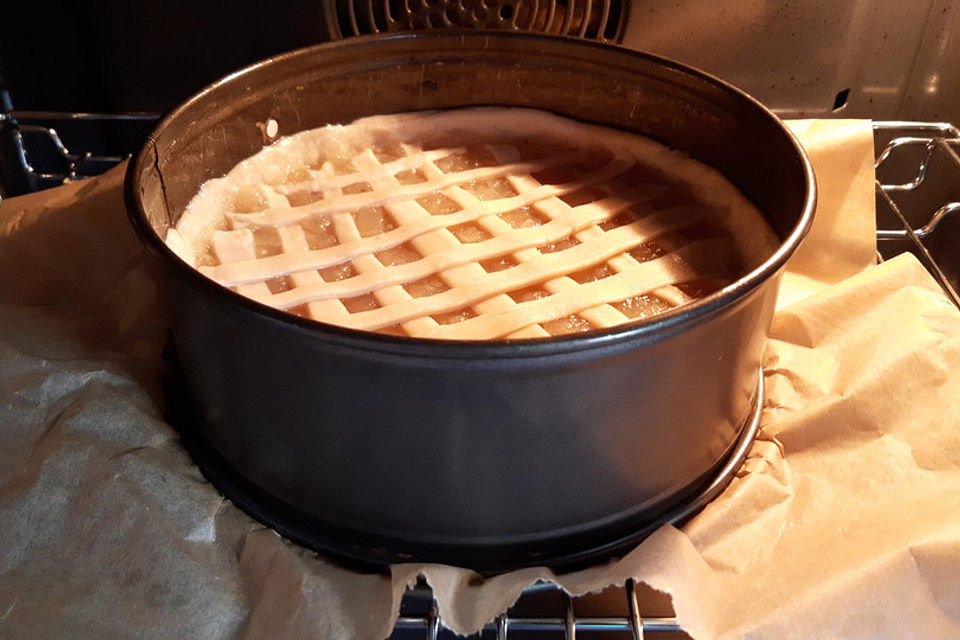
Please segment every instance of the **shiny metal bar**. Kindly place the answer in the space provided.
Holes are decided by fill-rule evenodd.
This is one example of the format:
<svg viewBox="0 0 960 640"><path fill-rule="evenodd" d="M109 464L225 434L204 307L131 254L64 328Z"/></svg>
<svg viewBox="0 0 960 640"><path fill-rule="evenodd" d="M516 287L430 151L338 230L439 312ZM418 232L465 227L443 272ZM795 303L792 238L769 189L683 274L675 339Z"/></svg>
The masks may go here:
<svg viewBox="0 0 960 640"><path fill-rule="evenodd" d="M566 640L576 640L576 619L573 611L572 600L569 595L565 595L565 607L566 615L565 620L564 633Z"/></svg>
<svg viewBox="0 0 960 640"><path fill-rule="evenodd" d="M437 607L436 601L432 601L431 608L428 617L426 621L427 635L428 640L437 640L441 623Z"/></svg>
<svg viewBox="0 0 960 640"><path fill-rule="evenodd" d="M635 588L635 584L633 579L626 580L626 595L629 607L629 619L632 633L635 640L643 640L644 636L644 629L643 620L638 607Z"/></svg>
<svg viewBox="0 0 960 640"><path fill-rule="evenodd" d="M909 241L917 257L938 283L953 304L960 309L960 296L951 284L918 235L912 228L896 203L890 196L888 192L878 182L877 187L878 193L889 209L899 220L904 230L903 234L881 236L878 230L878 240L904 239Z"/></svg>
<svg viewBox="0 0 960 640"><path fill-rule="evenodd" d="M612 0L603 0L600 20L597 29L596 39L603 41L606 40L605 33L609 19Z"/></svg>
<svg viewBox="0 0 960 640"><path fill-rule="evenodd" d="M141 121L153 121L159 119L160 114L148 112L97 113L93 112L67 112L36 110L14 110L0 113L0 123L6 120L20 121L41 120L47 121L52 120L85 121L95 120L118 121L126 120Z"/></svg>
<svg viewBox="0 0 960 640"><path fill-rule="evenodd" d="M875 131L895 130L928 131L936 134L940 137L960 137L960 130L955 125L945 122L925 122L888 120L886 121L877 121L872 124Z"/></svg>
<svg viewBox="0 0 960 640"><path fill-rule="evenodd" d="M566 12L564 17L564 21L560 30L560 35L569 35L577 5L577 0L568 0L565 9Z"/></svg>
<svg viewBox="0 0 960 640"><path fill-rule="evenodd" d="M502 614L497 617L495 623L497 640L507 640L508 634L508 626L510 621L506 614Z"/></svg>
<svg viewBox="0 0 960 640"><path fill-rule="evenodd" d="M586 633L607 632L634 632L634 623L628 617L602 617L576 618L572 620L573 626L569 627L570 621L565 617L531 617L519 618L508 616L500 616L495 621L484 626L483 632L499 634L502 627L507 635L525 632L582 632ZM397 618L394 629L405 630L423 629L431 639L436 637L429 630L433 625L437 625L437 634L442 626L442 620L438 618L407 617ZM641 617L642 632L679 633L683 631L674 617Z"/></svg>
<svg viewBox="0 0 960 640"><path fill-rule="evenodd" d="M930 235L944 218L946 216L960 210L960 202L954 202L943 205L935 212L928 223L921 228L913 230L913 234L918 238L923 239ZM909 235L907 229L893 230L883 230L877 229L877 236L878 240L904 239Z"/></svg>
<svg viewBox="0 0 960 640"><path fill-rule="evenodd" d="M577 35L580 38L584 38L586 34L593 5L592 0L586 0L584 7L583 14L579 31Z"/></svg>

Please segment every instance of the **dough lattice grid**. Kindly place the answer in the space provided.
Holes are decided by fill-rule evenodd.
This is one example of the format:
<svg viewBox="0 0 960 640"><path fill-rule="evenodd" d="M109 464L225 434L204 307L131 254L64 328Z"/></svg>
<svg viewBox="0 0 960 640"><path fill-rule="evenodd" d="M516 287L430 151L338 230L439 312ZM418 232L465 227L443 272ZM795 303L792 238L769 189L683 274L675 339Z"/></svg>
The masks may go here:
<svg viewBox="0 0 960 640"><path fill-rule="evenodd" d="M481 149L421 149L402 144L402 156L384 161L370 148L352 157L349 172L338 171L329 161L294 182L266 187L260 211L226 214L235 228L213 233L213 248L220 265L201 267L201 272L255 300L308 317L347 327L425 337L454 338L537 337L616 325L691 301L689 282L703 283L730 264L729 241L714 236L686 241L676 232L688 230L700 220L704 207L661 200L672 188L656 183L622 186L616 179L635 168L635 160L614 155L576 175L576 179L541 182L538 177L584 163L575 153L531 160L509 145L486 145ZM334 246L310 247L311 228L319 225ZM276 237L258 242L258 235L275 229ZM490 165L464 159L490 156ZM452 169L451 160L469 163Z"/></svg>

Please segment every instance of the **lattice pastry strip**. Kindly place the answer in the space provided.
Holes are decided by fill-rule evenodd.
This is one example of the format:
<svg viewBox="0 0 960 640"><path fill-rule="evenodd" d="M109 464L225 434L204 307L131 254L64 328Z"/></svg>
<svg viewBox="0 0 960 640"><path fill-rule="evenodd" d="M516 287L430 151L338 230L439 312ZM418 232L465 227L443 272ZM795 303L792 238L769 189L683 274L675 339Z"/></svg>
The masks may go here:
<svg viewBox="0 0 960 640"><path fill-rule="evenodd" d="M345 317L348 311L339 299L327 299L308 302L306 306L310 317L315 318L325 317L334 322L337 317ZM302 228L297 225L289 225L278 230L284 252L304 251L308 247L306 237ZM315 270L293 272L289 277L294 288L317 286L322 286L324 282L319 273Z"/></svg>
<svg viewBox="0 0 960 640"><path fill-rule="evenodd" d="M600 305L581 310L578 314L585 319L595 328L602 328L621 324L629 319L618 310L606 303ZM557 197L553 197L534 203L535 209L550 219L561 218L572 208ZM578 288L580 284L568 276L564 275L544 282L543 287L552 294L565 290ZM528 174L509 178L512 185L519 193L535 189L540 185L536 179ZM596 226L590 226L571 235L581 242L592 229L602 233ZM521 260L532 259L536 257L535 250L526 250L516 256Z"/></svg>
<svg viewBox="0 0 960 640"><path fill-rule="evenodd" d="M357 175L353 173L337 174L331 161L327 160L316 170L306 168L310 179L275 185L273 190L280 195L287 196L305 191L323 192L328 203L344 196L341 190L357 182ZM367 165L370 171L362 176L366 182L375 183L394 178L397 173L416 170L421 163L435 161L451 155L466 152L464 147L450 149L446 148L423 151L418 151L414 154L407 154L392 161ZM363 150L357 157L365 156L369 150Z"/></svg>
<svg viewBox="0 0 960 640"><path fill-rule="evenodd" d="M458 251L461 243L447 227L426 233L411 240L414 247L424 256L432 256L448 251ZM486 273L481 264L471 262L438 271L437 276L454 288L479 277ZM386 205L387 209L401 225L409 225L433 215L413 199ZM480 314L501 310L516 303L507 295L499 294L477 302L473 307ZM456 186L451 186L440 190L444 195L463 208L477 204L477 199ZM417 167L429 181L437 181L446 174L428 158ZM362 154L358 163L362 169L373 164L376 160L372 153ZM550 334L542 330L527 331L527 337L546 336ZM404 144L403 148L410 157L417 157L419 151ZM408 332L411 336L428 335L434 332L431 326L427 331ZM384 182L396 181L396 177L384 178Z"/></svg>
<svg viewBox="0 0 960 640"><path fill-rule="evenodd" d="M496 245L496 240L469 245L462 251L452 252L444 257L453 259L450 265L503 255L509 246L532 247L560 239L579 227L607 219L608 215L631 203L614 201L607 207L583 206L565 211L565 216L558 216L559 228L548 233L556 225L548 224L536 229L513 229L493 214L506 210L507 205L496 202L483 203L493 206L485 217L498 222L508 232L500 235L506 244ZM291 269L288 263L304 256L295 253L239 263L226 264L213 268L219 271L219 279L230 283L230 272L248 280L254 280L277 276L304 267L298 266ZM336 283L325 283L327 295L340 297L358 295L367 287L372 286L372 279L362 277ZM426 260L392 269L402 272L395 277L400 282L416 277L424 277L436 268L436 262ZM296 306L307 301L302 296L320 292L296 291L273 295L266 299L268 303L282 307ZM338 233L342 244L337 247L308 253L315 255L336 255L338 249L347 256L353 255L352 251L343 251L344 247L355 246L364 241L351 231ZM307 269L335 264L333 259L325 261L321 259L307 264ZM679 215L672 221L676 224L689 224L692 218ZM264 271L258 267L276 262L280 265L280 269ZM663 220L651 227L655 229L669 228L673 223ZM472 197L455 188L450 188L461 200ZM378 273L375 278L382 283L390 282L388 275ZM404 220L406 226L416 227L417 218ZM333 218L347 224L345 214L336 214ZM478 204L474 198L466 202L467 206ZM452 214L447 216L432 216L460 220ZM351 290L341 288L351 284L357 285ZM249 268L253 273L243 274L243 268ZM387 248L395 243L377 245ZM482 248L481 253L471 251ZM420 228L429 228L421 224Z"/></svg>
<svg viewBox="0 0 960 640"><path fill-rule="evenodd" d="M603 279L583 284L579 288L560 291L546 298L525 302L505 311L469 319L459 323L440 326L430 338L487 339L508 334L533 322L543 322L556 317L575 314L608 301L620 300L650 292L674 282L682 282L697 277L698 271L683 263L688 259L699 257L701 252L707 252L718 258L712 266L722 272L724 260L729 258L729 245L722 240L710 239L688 244L673 254L645 262L638 262L635 266Z"/></svg>
<svg viewBox="0 0 960 640"><path fill-rule="evenodd" d="M213 252L222 263L256 260L256 252L253 233L248 229L225 232L216 232L212 238ZM254 299L268 299L272 295L266 281L258 281L234 287L237 292Z"/></svg>
<svg viewBox="0 0 960 640"><path fill-rule="evenodd" d="M408 303L415 299L400 285L390 285L375 290L371 292L381 308L403 303ZM353 240L360 237L359 231L352 217L348 214L335 214L334 221L337 236L343 241ZM353 264L357 272L361 274L371 274L375 276L388 269L374 255L364 255L353 258ZM416 333L432 329L436 323L429 318L415 317L404 320L400 323L408 333Z"/></svg>
<svg viewBox="0 0 960 640"><path fill-rule="evenodd" d="M296 254L272 256L258 260L242 261L210 267L202 265L199 270L213 279L231 286L279 276L300 269L319 269L362 255L388 250L434 230L477 221L481 218L530 205L542 199L568 194L586 183L610 178L630 165L621 159L615 159L607 165L585 176L578 183L558 185L545 185L516 196L493 201L477 201L458 212L440 216L423 217L412 223L375 236L345 242L335 247ZM256 214L227 214L234 228L271 226L268 222L271 210L276 211L281 207L275 207ZM529 246L548 243L557 239L556 235L547 236L548 228L543 228L541 234L520 234L528 238ZM381 206L389 204L385 199L358 193L366 198L357 200L359 206ZM415 192L419 198L434 192L428 187ZM327 215L340 209L334 209L317 215ZM305 220L308 216L297 216L297 221ZM590 224L573 220L569 224ZM604 219L610 214L605 212L601 214Z"/></svg>
<svg viewBox="0 0 960 640"><path fill-rule="evenodd" d="M245 290L247 295L260 298L281 307L315 303L314 299L295 299L307 290L327 290L326 299L349 297L371 292L382 308L339 319L349 326L362 316L368 316L382 309L394 312L387 315L403 326L410 335L434 335L437 323L408 311L405 315L402 308L423 306L400 286L406 280L398 275L393 283L385 272L398 269L385 267L372 255L368 253L354 256L353 263L360 276L332 283L300 278L294 279L295 289L275 294L261 288ZM574 209L555 197L539 203L535 199L523 197L532 192L538 192L543 185L528 175L513 178L512 182L521 200L531 202L547 213L552 222L572 215ZM426 257L439 255L443 249L456 248L457 242L447 229L436 229L410 240ZM434 216L409 199L386 203L386 207L401 224L401 228L415 226L417 222ZM350 213L339 212L332 215L339 246L362 244L363 239ZM625 316L604 302L592 308L582 309L580 313L596 326L609 326L623 321ZM496 201L500 206L479 219L487 229L494 232L494 240L514 237L520 232L494 214L504 212L503 202ZM546 262L545 258L534 246L520 247L511 253L523 265ZM485 272L480 273L468 263L463 265L470 273L462 272L466 279L458 276L452 285L476 289L476 282L484 279ZM580 285L561 273L541 284L548 290L554 293ZM430 161L421 162L419 168L427 177L427 182L437 181L447 176ZM484 204L457 187L447 187L448 191L455 194L467 209ZM369 171L376 165L376 157L369 151L354 157L354 163ZM400 184L394 176L380 179L373 193L394 189ZM599 232L603 235L589 234L591 245L607 245L605 232ZM589 222L587 228L599 231L593 223L607 218L610 213L604 213ZM529 281L514 280L512 288L539 283L535 278ZM501 293L495 296L497 311L507 304ZM680 215L672 215L674 224L690 223ZM628 239L621 252L635 245L637 239ZM473 305L483 301L474 299L465 299L463 306ZM432 313L450 312L451 308L439 306ZM378 281L381 286L371 286L365 291L362 285ZM502 247L486 256L490 257L504 253ZM654 230L669 228L670 224L656 224ZM448 298L458 301L456 287ZM574 232L586 239L585 230L578 231L573 227ZM521 275L522 269L511 270L510 275ZM315 316L319 319L332 320L324 314ZM310 313L323 312L315 305ZM385 325L379 324L371 328L382 329ZM328 308L340 315L339 308ZM441 270L450 278L449 269ZM584 266L591 266L589 257ZM374 196L373 202L383 202ZM524 325L519 331L528 331ZM286 298L286 303L277 301ZM251 261L249 252L246 260ZM407 157L417 157L415 153Z"/></svg>
<svg viewBox="0 0 960 640"><path fill-rule="evenodd" d="M325 187L323 199L314 204L294 207L287 204L280 204L255 213L233 212L227 214L235 228L250 226L269 226L276 227L299 222L314 215L331 215L365 206L384 206L397 201L413 199L465 182L485 180L542 169L544 164L535 162L523 162L504 166L484 167L449 174L443 173L435 180L419 184L401 185L394 190L386 191L343 194L340 187L333 189ZM623 170L621 164L612 163L596 173L598 177L612 176ZM546 184L542 192L529 195L536 200L554 190ZM415 158L422 163L430 163L426 156L418 154ZM564 155L555 159L561 161L570 159ZM366 181L358 177L353 182ZM454 150L446 150L449 155Z"/></svg>
<svg viewBox="0 0 960 640"><path fill-rule="evenodd" d="M384 317L388 324L373 322L379 327L401 322L417 315L419 310L427 314L443 313L451 304L457 308L469 305L481 298L485 288L491 295L541 283L544 278L550 279L572 271L581 270L622 253L665 230L687 226L698 217L696 213L681 208L655 213L624 226L604 232L602 236L588 240L559 254L540 254L508 270L489 274L484 272L461 284L464 291L451 290L417 301L418 310L409 305L404 310L395 305L388 317L384 308L352 314L349 321L351 325L361 318L376 316ZM422 260L334 282L326 282L314 287L304 287L278 293L251 294L273 306L281 308L290 308L315 299L348 298L367 293L376 288L398 284L430 274L430 257L447 257L446 252L425 256ZM464 245L458 264L479 259L469 254L469 250L484 243ZM523 232L529 229L516 229L509 233ZM491 255L503 255L502 250ZM478 255L489 257L485 252Z"/></svg>
<svg viewBox="0 0 960 640"><path fill-rule="evenodd" d="M585 310L582 315L596 327L610 326L627 320L625 316L609 305L602 305L593 309ZM519 196L535 192L543 186L528 173L521 176L514 175L508 176L508 181ZM491 215L477 220L478 225L494 236L507 234L513 227L497 215ZM502 145L490 148L499 164L506 165L520 163L520 155L514 147ZM543 288L550 293L580 285L566 275L543 282ZM546 329L537 324L532 324L506 336L513 338L550 335ZM527 247L513 252L511 257L518 262L524 262L540 255L538 248ZM531 204L543 213L550 220L564 218L565 210L556 214L552 211L540 208L540 202L533 200ZM456 189L460 198L472 206L478 201L476 197L461 189ZM552 199L565 205L554 197Z"/></svg>
<svg viewBox="0 0 960 640"><path fill-rule="evenodd" d="M424 257L437 254L443 251L457 248L461 245L454 235L446 228L440 228L410 239L412 246ZM414 200L401 200L386 204L385 208L402 227L415 225L417 221L432 217L431 213ZM388 189L399 187L400 183L393 174L384 175L376 170L378 163L376 156L369 150L355 158L354 163L358 169L366 174L378 174L383 176L373 186ZM456 266L440 271L436 275L448 284L455 286L465 278L476 277L485 272L479 264L469 263ZM427 158L415 167L430 180L443 175L443 172L432 163L428 154L420 155L420 151L404 144L403 148L408 157ZM431 334L438 323L432 318L421 318L424 322L414 325L410 322L403 324L404 330L412 336ZM510 303L514 302L505 296L497 296L486 303L486 308L490 310L501 308L505 297Z"/></svg>
<svg viewBox="0 0 960 640"><path fill-rule="evenodd" d="M539 246L560 240L579 229L603 220L637 202L618 198L610 198L596 203L576 207L542 226L513 229L485 241L463 245L462 249L431 255L423 262L402 265L404 277L424 277L434 270L441 270L467 263L491 258L517 250ZM228 286L232 286L265 280L302 270L318 269L342 263L358 255L383 251L403 244L393 241L374 244L372 250L361 251L357 249L367 237L330 248L237 261L212 267L200 267L201 272L210 275ZM658 216L654 219L671 227L681 224L690 225L695 219L688 213L678 212L669 217ZM456 213L437 217L452 218L450 226L457 221ZM414 227L436 229L433 225L413 225ZM457 194L456 187L447 194ZM399 228L381 235L388 236ZM280 301L273 301L278 304L286 304ZM457 196L451 195L455 202Z"/></svg>
<svg viewBox="0 0 960 640"><path fill-rule="evenodd" d="M351 328L429 337L474 339L545 336L552 332L616 326L640 315L690 301L691 297L739 276L737 264L756 265L762 246L775 247L775 238L756 211L716 173L644 139L525 110L492 109L368 119L357 129L306 131L238 166L227 179L197 196L206 203L228 202L217 225L230 231L211 231L213 265L197 267L214 279L266 304ZM228 206L234 185L255 184L270 185L265 207ZM203 239L181 239L176 233L201 226L187 214L170 237L175 251L196 251ZM760 222L762 240L734 243L731 233L751 228ZM262 235L276 237L282 250L277 256L257 244ZM303 159L288 165L288 150L305 149ZM379 135L392 147L377 147Z"/></svg>
<svg viewBox="0 0 960 640"><path fill-rule="evenodd" d="M621 322L625 320L625 316L606 304L594 309L585 310L584 317L596 326L609 326L610 322L608 313L612 312ZM483 228L495 236L509 233L513 228L509 223L496 216L489 216L478 221ZM542 282L541 286L550 293L554 293L565 288L576 287L580 285L565 275ZM521 263L536 259L543 254L536 248L525 248L513 252L510 257ZM537 324L532 324L513 333L509 337L531 337L535 334L540 335L549 335L548 331Z"/></svg>
<svg viewBox="0 0 960 640"><path fill-rule="evenodd" d="M430 232L411 241L422 255L430 255L459 244L454 235L445 229ZM387 209L403 227L418 219L432 214L410 200L385 205ZM595 326L608 326L626 320L625 316L606 304L586 311L582 314L589 320L592 315ZM480 276L478 264L468 264L437 274L444 280L455 287L464 281L461 275ZM511 297L502 294L478 302L474 305L481 314L493 312L516 304ZM507 233L514 228L496 215L488 215L477 221L480 226L495 236ZM354 163L360 171L367 175L383 174L377 171L377 160L373 152L367 151L354 158ZM520 158L514 149L507 147L491 148L500 166L518 166ZM417 167L432 184L444 184L445 173L429 160L425 160ZM455 186L444 189L459 204L465 208L480 202L475 196ZM553 292L580 285L566 276L550 280L543 285L548 291ZM527 337L549 335L543 328L532 325L521 329L513 337ZM536 248L527 248L513 253L513 258L521 262L541 255ZM396 189L400 184L393 175L382 177L374 186ZM534 190L541 185L528 175L528 180L514 186L520 186L519 193ZM412 335L429 335L435 331L413 331L405 324L405 329ZM416 156L418 151L405 146L408 157Z"/></svg>
<svg viewBox="0 0 960 640"><path fill-rule="evenodd" d="M397 323L422 314L431 315L470 305L491 295L535 285L570 272L582 270L622 253L652 237L656 234L644 231L644 227L661 228L675 216L666 216L663 226L650 222L660 214L655 214L631 223L605 232L601 238L581 243L562 252L539 255L506 270L492 273L485 273L464 283L459 287L425 298L419 298L416 305L397 305L352 314L347 320L350 326L372 330ZM292 291L277 294L272 298L281 299L297 293Z"/></svg>
<svg viewBox="0 0 960 640"><path fill-rule="evenodd" d="M582 228L591 226L646 198L650 195L641 193L636 201L612 198L572 208L564 207L563 213L540 227L514 229L503 226L504 232L486 241L466 245L455 251L431 254L423 260L391 269L391 275L379 274L380 282L391 282L390 277L400 281L424 277L432 272L471 262L479 261L508 253L511 248L521 249L535 247L560 240ZM314 269L332 265L356 256L397 246L397 242L384 242L365 247L363 251L356 249L366 238L343 239L343 244L328 249L276 256L222 265L210 268L200 268L203 272L215 274L220 281L231 285L270 278L303 269ZM647 235L688 225L696 221L699 214L692 210L670 210L653 214L639 223ZM328 296L340 296L359 295L361 289L373 286L370 278L350 279L356 290L345 290L339 287L346 282L329 283ZM299 295L285 293L268 300L269 304L284 307L305 303L304 296L325 295L319 291L304 291ZM453 187L449 192L462 204L472 205L476 199ZM498 220L495 214L509 208L506 203L488 209L487 219ZM462 219L456 213L432 218L450 218L454 224ZM416 219L408 226L432 229L432 225L416 225ZM403 227L381 235L387 236ZM479 204L495 205L497 201Z"/></svg>
<svg viewBox="0 0 960 640"><path fill-rule="evenodd" d="M604 328L618 325L630 319L622 312L609 304L603 304L596 307L585 309L577 314L589 321L594 328ZM675 307L690 301L690 297L671 284L649 292L671 307ZM550 217L559 217L572 207L558 198L554 197L540 201L534 205L537 210ZM626 251L607 260L606 265L615 273L629 269L640 262ZM579 287L579 283L568 277L553 279L544 285L552 292ZM577 232L572 236L582 242L598 239L605 231L594 225ZM533 177L521 176L511 180L517 187L522 188L521 184Z"/></svg>
<svg viewBox="0 0 960 640"><path fill-rule="evenodd" d="M479 301L472 306L481 314L491 313L504 310L517 304L515 300L505 293L500 293L489 298ZM494 214L477 219L477 224L494 238L503 237L512 231L513 227ZM475 206L480 202L476 196L459 187L455 186L444 191L445 195L464 208ZM545 337L551 334L538 324L532 324L513 333L510 337L519 338ZM512 253L512 257L519 262L523 261L525 252L530 251L536 252L536 249L524 249Z"/></svg>
<svg viewBox="0 0 960 640"><path fill-rule="evenodd" d="M480 314L490 313L503 310L517 304L508 294L501 293L476 302L472 307ZM464 208L476 206L479 201L476 197L458 186L454 186L443 191L444 195ZM496 215L489 215L478 219L477 224L495 238L499 235L505 235L503 225L509 226ZM551 334L536 323L513 333L510 337L519 338L546 337ZM517 258L517 252L512 255Z"/></svg>

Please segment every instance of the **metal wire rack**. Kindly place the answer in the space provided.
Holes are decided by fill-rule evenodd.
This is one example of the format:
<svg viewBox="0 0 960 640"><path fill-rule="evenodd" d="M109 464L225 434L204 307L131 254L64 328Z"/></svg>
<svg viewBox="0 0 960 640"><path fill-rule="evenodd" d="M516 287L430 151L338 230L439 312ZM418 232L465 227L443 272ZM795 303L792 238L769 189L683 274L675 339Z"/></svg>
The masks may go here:
<svg viewBox="0 0 960 640"><path fill-rule="evenodd" d="M472 638L505 640L509 638L536 637L593 638L652 638L665 637L676 639L688 637L677 624L676 619L670 614L669 603L660 599L646 600L651 595L642 591L643 585L638 586L631 579L622 587L612 587L599 596L571 597L549 583L539 583L527 589L515 605L488 624ZM391 640L453 638L453 634L443 626L428 586L420 584L405 595ZM660 611L656 615L642 613L644 602Z"/></svg>
<svg viewBox="0 0 960 640"><path fill-rule="evenodd" d="M960 254L955 250L960 234L960 158L960 133L956 126L947 123L879 122L874 125L876 150L878 252L882 260L907 251L914 254L934 277L954 304L960 308Z"/></svg>
<svg viewBox="0 0 960 640"><path fill-rule="evenodd" d="M875 127L878 260L886 259L906 251L914 253L943 288L947 296L960 308L960 253L954 250L960 236L960 133L951 123L876 122ZM117 164L137 148L158 117L154 114L98 114L7 111L0 113L0 198L36 191L101 173ZM516 604L476 634L475 638L504 640L536 637L663 638L674 640L689 637L678 624L668 598L630 580L622 587L611 587L600 595L572 598L553 585L541 582L526 590ZM429 587L422 582L405 595L391 640L454 638L453 633L445 627Z"/></svg>
<svg viewBox="0 0 960 640"><path fill-rule="evenodd" d="M60 185L70 181L99 175L120 162L139 146L160 117L156 114L145 113L103 114L38 111L0 111L0 198L24 194Z"/></svg>

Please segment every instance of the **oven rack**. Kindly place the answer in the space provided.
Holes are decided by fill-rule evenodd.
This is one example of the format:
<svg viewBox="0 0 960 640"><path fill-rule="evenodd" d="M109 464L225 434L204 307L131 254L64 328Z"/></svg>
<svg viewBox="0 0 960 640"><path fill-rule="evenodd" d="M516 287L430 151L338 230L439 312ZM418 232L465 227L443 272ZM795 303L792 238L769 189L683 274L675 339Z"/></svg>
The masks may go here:
<svg viewBox="0 0 960 640"><path fill-rule="evenodd" d="M952 124L899 121L874 122L876 185L878 261L906 251L914 252L954 304L960 307L960 253L952 249L960 240L960 131ZM104 114L33 111L0 111L0 198L37 191L102 173L128 157L141 143L160 116L148 113ZM502 640L538 637L657 638L681 639L689 637L678 624L668 601L629 579L623 587L609 587L601 597L571 597L550 583L538 583L525 590L516 604L473 637ZM422 581L405 594L391 640L454 638L454 634L444 625L429 587Z"/></svg>
<svg viewBox="0 0 960 640"><path fill-rule="evenodd" d="M890 121L874 123L876 157L875 168L877 179L877 239L879 259L885 259L906 251L913 253L937 281L953 304L960 307L960 253L954 249L960 239L960 152L960 131L953 124Z"/></svg>
<svg viewBox="0 0 960 640"><path fill-rule="evenodd" d="M99 175L121 162L140 146L159 119L159 115L151 113L115 113L111 114L14 110L0 112L0 199L51 188L71 181Z"/></svg>
<svg viewBox="0 0 960 640"><path fill-rule="evenodd" d="M604 593L608 596L584 614L577 611L579 605L595 596L571 597L551 583L539 582L525 590L518 601L507 611L485 625L483 629L470 637L481 640L504 640L526 638L594 638L616 639L623 638L643 639L668 638L678 640L689 637L679 626L672 615L643 615L644 597L633 580L627 580L623 587L610 587ZM429 587L421 581L404 595L399 616L389 640L452 639L458 637L444 626ZM662 613L670 607L662 601L653 605Z"/></svg>

